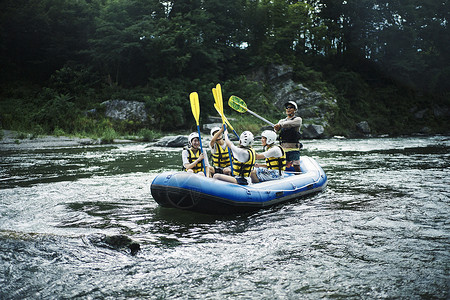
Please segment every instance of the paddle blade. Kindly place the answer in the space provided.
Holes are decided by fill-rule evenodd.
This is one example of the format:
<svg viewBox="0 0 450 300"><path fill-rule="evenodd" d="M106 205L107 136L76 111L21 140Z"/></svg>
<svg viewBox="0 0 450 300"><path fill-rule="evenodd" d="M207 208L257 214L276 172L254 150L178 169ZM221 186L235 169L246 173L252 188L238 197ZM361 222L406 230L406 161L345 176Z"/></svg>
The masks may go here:
<svg viewBox="0 0 450 300"><path fill-rule="evenodd" d="M197 92L192 92L190 95L190 99L191 109L197 125L199 125L199 117L200 113L199 98Z"/></svg>
<svg viewBox="0 0 450 300"><path fill-rule="evenodd" d="M222 118L222 123L225 124L225 117L223 111L223 101L222 96L221 85L219 84L217 84L215 90L213 87L213 91L214 97L216 102L215 103L216 108L221 116Z"/></svg>
<svg viewBox="0 0 450 300"><path fill-rule="evenodd" d="M219 100L221 104L222 110L223 108L223 102L222 93L221 86L222 85L218 84L216 86L217 95Z"/></svg>
<svg viewBox="0 0 450 300"><path fill-rule="evenodd" d="M222 109L219 108L221 108L220 105L218 97L216 88L212 88L212 92L214 97L215 102L215 106L217 106L219 114L221 114L219 113L223 110L223 106L222 104Z"/></svg>
<svg viewBox="0 0 450 300"><path fill-rule="evenodd" d="M237 111L241 113L244 113L248 111L247 106L245 102L240 98L236 96L232 95L229 99L228 104L230 107Z"/></svg>
<svg viewBox="0 0 450 300"><path fill-rule="evenodd" d="M222 111L221 113L217 105L218 104L214 104L215 109L216 109L219 114L223 119L224 121L227 125L229 129L234 130L234 129L230 123L229 122L225 115L224 115Z"/></svg>

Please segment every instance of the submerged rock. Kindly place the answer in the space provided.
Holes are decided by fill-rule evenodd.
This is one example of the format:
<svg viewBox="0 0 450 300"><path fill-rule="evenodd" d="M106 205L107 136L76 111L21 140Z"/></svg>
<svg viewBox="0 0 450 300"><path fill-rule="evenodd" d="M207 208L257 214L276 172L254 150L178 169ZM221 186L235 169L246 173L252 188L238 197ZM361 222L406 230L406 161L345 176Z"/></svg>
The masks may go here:
<svg viewBox="0 0 450 300"><path fill-rule="evenodd" d="M129 249L131 254L134 255L140 250L140 244L129 237L125 235L114 235L110 236L102 235L92 235L88 237L91 243L95 245L100 246L112 248L118 250L125 248Z"/></svg>

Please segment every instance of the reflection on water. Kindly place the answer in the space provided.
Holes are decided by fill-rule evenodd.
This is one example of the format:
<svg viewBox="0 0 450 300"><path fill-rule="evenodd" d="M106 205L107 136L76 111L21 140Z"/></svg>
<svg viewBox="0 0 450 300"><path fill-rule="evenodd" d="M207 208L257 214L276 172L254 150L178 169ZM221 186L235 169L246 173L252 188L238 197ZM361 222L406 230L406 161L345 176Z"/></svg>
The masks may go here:
<svg viewBox="0 0 450 300"><path fill-rule="evenodd" d="M316 158L327 173L329 181L327 191L310 197L249 214L217 217L159 207L152 199L149 187L154 176L162 171L179 169L181 162L181 149L165 149L149 147L143 143L97 147L91 146L68 149L38 149L22 151L5 151L1 149L0 166L0 299L47 298L110 298L277 299L359 298L446 299L449 295L450 247L449 204L449 139L444 137L417 137L417 138L305 141L303 154ZM127 241L140 243L140 251L132 254Z"/></svg>

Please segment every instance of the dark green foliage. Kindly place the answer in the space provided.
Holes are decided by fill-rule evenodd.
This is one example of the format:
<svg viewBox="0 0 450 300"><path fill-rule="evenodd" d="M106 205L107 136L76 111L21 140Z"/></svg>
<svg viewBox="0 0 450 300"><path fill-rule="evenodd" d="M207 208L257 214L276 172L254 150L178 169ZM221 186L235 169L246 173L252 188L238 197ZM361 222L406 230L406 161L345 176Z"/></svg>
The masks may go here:
<svg viewBox="0 0 450 300"><path fill-rule="evenodd" d="M61 69L57 70L50 76L48 84L50 87L59 93L65 94L78 95L84 95L91 96L95 95L95 90L102 86L101 77L94 71L92 67L87 67L82 65L66 64Z"/></svg>
<svg viewBox="0 0 450 300"><path fill-rule="evenodd" d="M2 83L0 95L0 114L3 127L37 132L98 134L107 131L109 136L125 133L134 134L145 126L157 131L190 130L195 127L189 104L189 92L199 92L202 122L209 113L215 115L211 90L217 82L222 84L225 101L233 93L243 98L253 110L275 120L280 116L271 103L270 89L247 80L245 76L253 70L274 62L294 66L294 78L312 90L318 90L338 100L339 109L336 113L332 132L337 135L352 131L356 121L368 120L375 132L383 133L386 128L394 128L397 133L407 133L429 125L436 129L449 128L444 116L435 117L432 112L434 106L449 107L450 95L448 80L450 73L449 5L447 1L422 0L388 1L361 0L357 1L314 0L302 1L280 0L211 0L205 1L113 0L3 0L0 13L0 78ZM108 99L125 99L146 102L150 119L142 124L104 120L100 112L93 115L84 113ZM418 119L413 115L425 108L428 112Z"/></svg>
<svg viewBox="0 0 450 300"><path fill-rule="evenodd" d="M159 137L159 134L156 132L152 130L146 128L142 128L137 134L140 138L141 136L142 141L146 142L150 142L155 140L155 139Z"/></svg>
<svg viewBox="0 0 450 300"><path fill-rule="evenodd" d="M70 101L71 97L66 94L60 94L56 95L51 92L53 91L45 91L45 95L44 98L49 97L50 99L35 113L33 118L36 123L41 125L46 131L51 132L58 128L62 129L69 133L72 133L74 129L73 125L78 116L78 111L74 103Z"/></svg>
<svg viewBox="0 0 450 300"><path fill-rule="evenodd" d="M245 76L239 76L229 80L224 83L222 89L224 94L223 99L224 103L224 112L230 112L235 114L235 111L228 107L227 103L231 95L235 95L239 97L244 100L250 110L263 114L268 117L273 116L279 116L279 112L275 110L275 108L270 100L264 90L264 87L256 82L248 80Z"/></svg>

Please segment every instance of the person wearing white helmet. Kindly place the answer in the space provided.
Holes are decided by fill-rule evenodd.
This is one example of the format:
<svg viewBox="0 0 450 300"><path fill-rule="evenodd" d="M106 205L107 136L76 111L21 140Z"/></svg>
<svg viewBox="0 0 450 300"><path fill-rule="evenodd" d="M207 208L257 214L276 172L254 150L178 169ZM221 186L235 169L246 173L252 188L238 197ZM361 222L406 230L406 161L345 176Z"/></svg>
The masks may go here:
<svg viewBox="0 0 450 300"><path fill-rule="evenodd" d="M266 150L262 153L256 153L256 159L265 159L266 163L264 164L260 164L256 163L254 169L251 174L252 182L254 183L267 181L272 180L280 179L284 177L284 171L286 167L286 156L285 152L281 146L274 144L277 138L277 134L271 130L264 130L261 135L261 139L262 145Z"/></svg>
<svg viewBox="0 0 450 300"><path fill-rule="evenodd" d="M212 165L215 169L214 173L217 174L227 174L227 175L231 174L231 169L229 168L230 164L230 151L223 138L224 127L217 127L219 126L211 128L211 134L210 149L212 157Z"/></svg>
<svg viewBox="0 0 450 300"><path fill-rule="evenodd" d="M295 115L298 109L297 104L293 101L289 101L284 104L286 111L287 117L279 121L274 127L275 132L279 133L280 144L286 153L287 167L293 166L294 170L297 172L301 172L300 167L300 153L301 143L299 142L300 136L300 129L302 125L302 118Z"/></svg>
<svg viewBox="0 0 450 300"><path fill-rule="evenodd" d="M232 150L233 159L232 163L233 167L232 172L233 176L222 174L214 174L213 178L238 184L243 185L250 185L252 182L250 175L254 167L255 161L255 152L252 146L254 139L253 134L249 131L244 131L240 136L239 147L235 146L228 138L227 132L224 133L226 145Z"/></svg>
<svg viewBox="0 0 450 300"><path fill-rule="evenodd" d="M201 152L199 136L197 132L192 132L188 137L188 148L184 149L182 152L183 169L190 173L194 173L205 176L205 174L203 171L203 167L202 160L204 160L206 171L206 176L211 178L211 174L214 173L214 169L209 165L208 158Z"/></svg>

